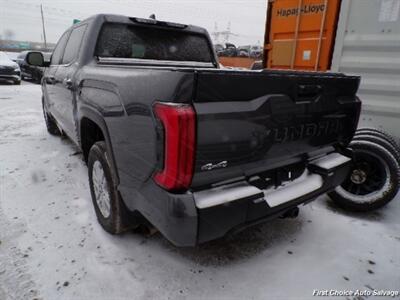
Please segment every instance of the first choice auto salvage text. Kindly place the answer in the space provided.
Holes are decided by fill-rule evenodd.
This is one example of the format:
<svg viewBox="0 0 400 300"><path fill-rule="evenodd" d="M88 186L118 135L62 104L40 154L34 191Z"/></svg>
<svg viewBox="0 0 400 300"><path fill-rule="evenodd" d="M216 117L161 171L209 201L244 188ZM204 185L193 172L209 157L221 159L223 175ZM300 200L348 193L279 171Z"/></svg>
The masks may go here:
<svg viewBox="0 0 400 300"><path fill-rule="evenodd" d="M371 290L340 290L333 289L329 290L313 290L313 296L336 296L340 297L347 296L381 296L392 297L396 297L400 295L400 291L398 290L375 290L377 289Z"/></svg>

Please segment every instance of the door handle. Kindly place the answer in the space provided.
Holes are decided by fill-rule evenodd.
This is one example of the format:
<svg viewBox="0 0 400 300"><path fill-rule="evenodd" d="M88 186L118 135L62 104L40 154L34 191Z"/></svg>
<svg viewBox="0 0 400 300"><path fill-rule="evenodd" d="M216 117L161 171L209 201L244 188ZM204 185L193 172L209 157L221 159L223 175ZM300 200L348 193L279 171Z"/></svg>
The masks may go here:
<svg viewBox="0 0 400 300"><path fill-rule="evenodd" d="M45 79L46 83L50 84L54 84L56 80L54 76L46 76Z"/></svg>
<svg viewBox="0 0 400 300"><path fill-rule="evenodd" d="M64 85L68 88L66 89L72 89L73 85L73 83L71 79L70 78L66 78L64 81Z"/></svg>

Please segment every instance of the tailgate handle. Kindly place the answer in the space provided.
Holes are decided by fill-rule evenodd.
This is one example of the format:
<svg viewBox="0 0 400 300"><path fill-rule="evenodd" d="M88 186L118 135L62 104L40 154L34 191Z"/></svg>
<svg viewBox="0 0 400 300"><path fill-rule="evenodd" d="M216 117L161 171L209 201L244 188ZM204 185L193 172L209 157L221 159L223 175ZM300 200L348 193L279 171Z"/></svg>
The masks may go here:
<svg viewBox="0 0 400 300"><path fill-rule="evenodd" d="M310 102L314 100L321 94L322 90L322 86L320 85L298 85L297 94L297 101L300 102Z"/></svg>

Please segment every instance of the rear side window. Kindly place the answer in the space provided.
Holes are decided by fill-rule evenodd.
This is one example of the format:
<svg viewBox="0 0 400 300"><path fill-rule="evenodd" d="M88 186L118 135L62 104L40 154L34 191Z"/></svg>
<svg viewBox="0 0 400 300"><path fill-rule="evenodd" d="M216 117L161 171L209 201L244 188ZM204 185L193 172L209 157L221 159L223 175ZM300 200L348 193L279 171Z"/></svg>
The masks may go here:
<svg viewBox="0 0 400 300"><path fill-rule="evenodd" d="M160 27L144 27L122 24L106 23L103 27L98 40L96 50L96 55L102 57L130 58L175 61L212 62L211 52L207 38L205 36L183 31L159 28Z"/></svg>
<svg viewBox="0 0 400 300"><path fill-rule="evenodd" d="M68 40L65 50L62 62L62 64L68 64L74 61L78 56L78 55L80 48L81 43L86 29L86 25L75 28L74 30L73 30Z"/></svg>
<svg viewBox="0 0 400 300"><path fill-rule="evenodd" d="M51 65L57 65L61 63L61 60L64 49L68 38L69 31L67 32L65 32L57 44L57 45L54 50L53 53L51 60Z"/></svg>

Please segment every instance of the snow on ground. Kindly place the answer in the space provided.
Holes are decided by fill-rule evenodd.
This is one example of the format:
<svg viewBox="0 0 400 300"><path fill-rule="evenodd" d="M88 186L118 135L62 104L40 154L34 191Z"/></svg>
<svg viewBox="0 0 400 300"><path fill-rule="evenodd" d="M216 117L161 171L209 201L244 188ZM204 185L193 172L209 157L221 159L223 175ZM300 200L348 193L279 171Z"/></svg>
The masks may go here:
<svg viewBox="0 0 400 300"><path fill-rule="evenodd" d="M129 233L119 236L112 236L104 232L96 221L88 187L87 170L81 156L69 140L49 135L46 131L42 116L40 86L31 84L16 86L2 84L0 91L0 299L182 299L186 298L209 299L310 299L314 289L363 290L373 289L400 290L400 198L381 210L367 214L349 214L335 208L325 196L302 208L297 219L275 220L232 236L194 248L175 248L160 235L146 236L141 233Z"/></svg>

